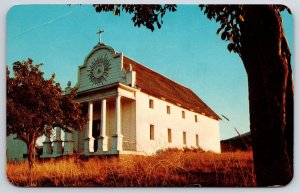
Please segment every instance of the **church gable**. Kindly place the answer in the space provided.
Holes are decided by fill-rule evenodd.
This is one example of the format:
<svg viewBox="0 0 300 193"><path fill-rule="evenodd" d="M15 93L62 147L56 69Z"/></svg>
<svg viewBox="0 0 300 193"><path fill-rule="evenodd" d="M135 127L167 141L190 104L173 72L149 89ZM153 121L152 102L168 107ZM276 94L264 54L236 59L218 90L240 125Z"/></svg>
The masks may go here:
<svg viewBox="0 0 300 193"><path fill-rule="evenodd" d="M78 82L77 86L78 88L78 92L94 89L107 85L118 82L122 79L123 74L122 69L122 53L117 53L110 47L103 44L98 44L93 50L86 58L83 65L79 67L78 74Z"/></svg>

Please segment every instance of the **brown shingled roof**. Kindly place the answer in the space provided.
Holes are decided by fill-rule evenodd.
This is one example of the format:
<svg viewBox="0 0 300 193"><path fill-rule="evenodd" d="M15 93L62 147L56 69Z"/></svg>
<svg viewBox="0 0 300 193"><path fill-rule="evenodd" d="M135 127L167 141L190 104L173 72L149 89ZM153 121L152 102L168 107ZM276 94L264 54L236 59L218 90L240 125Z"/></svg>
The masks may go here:
<svg viewBox="0 0 300 193"><path fill-rule="evenodd" d="M136 71L136 83L138 88L142 91L150 95L161 99L162 98L167 101L176 105L180 104L182 108L189 110L193 110L193 111L211 118L218 120L221 118L211 109L191 90L153 71L147 68L133 60L123 55L123 65L125 69L129 69L129 64L131 64L133 71Z"/></svg>

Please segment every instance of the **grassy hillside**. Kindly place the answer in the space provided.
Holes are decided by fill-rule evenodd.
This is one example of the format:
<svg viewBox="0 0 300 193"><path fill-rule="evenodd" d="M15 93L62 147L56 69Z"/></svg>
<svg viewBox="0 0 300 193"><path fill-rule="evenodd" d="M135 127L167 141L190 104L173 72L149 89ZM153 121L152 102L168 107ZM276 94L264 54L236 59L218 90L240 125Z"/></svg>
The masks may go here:
<svg viewBox="0 0 300 193"><path fill-rule="evenodd" d="M19 186L115 186L128 186L132 187L155 186L229 186L255 186L255 178L251 151L245 152L240 152L216 154L194 150L188 150L184 151L176 150L169 150L153 156L123 156L119 158L93 158L86 160L82 160L76 157L64 158L36 163L32 173L28 169L27 163L8 163L6 168L9 181L13 184Z"/></svg>

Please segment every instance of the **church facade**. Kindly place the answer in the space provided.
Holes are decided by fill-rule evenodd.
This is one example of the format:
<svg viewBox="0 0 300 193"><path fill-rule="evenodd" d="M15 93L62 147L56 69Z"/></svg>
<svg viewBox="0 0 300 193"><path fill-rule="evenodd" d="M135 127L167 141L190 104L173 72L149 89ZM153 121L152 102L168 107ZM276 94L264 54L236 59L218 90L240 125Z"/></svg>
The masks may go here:
<svg viewBox="0 0 300 193"><path fill-rule="evenodd" d="M212 110L191 90L175 82L127 57L122 53L118 53L112 48L99 42L88 55L85 59L83 65L78 67L78 81L75 86L77 90L77 95L75 100L83 105L83 113L89 117L86 127L83 131L79 131L65 132L64 139L61 138L61 128L54 128L56 131L55 139L51 141L49 136L46 136L43 145L43 153L41 157L54 157L64 155L80 154L91 155L119 155L124 154L145 155L149 155L153 154L157 151L167 148L195 148L199 147L205 150L220 153L220 147L219 116ZM72 89L69 84L65 91L67 95Z"/></svg>

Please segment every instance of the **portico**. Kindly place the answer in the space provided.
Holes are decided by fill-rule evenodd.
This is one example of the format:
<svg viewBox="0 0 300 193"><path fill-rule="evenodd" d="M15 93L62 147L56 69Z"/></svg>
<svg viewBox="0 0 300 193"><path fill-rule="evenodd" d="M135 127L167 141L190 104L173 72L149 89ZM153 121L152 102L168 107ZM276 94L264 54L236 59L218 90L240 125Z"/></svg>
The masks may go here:
<svg viewBox="0 0 300 193"><path fill-rule="evenodd" d="M65 140L61 140L61 129L55 128L55 140L50 141L50 136L45 138L44 147L45 148L42 157L56 157L62 155L82 154L87 155L105 155L128 154L142 154L137 152L136 152L135 129L135 92L139 91L136 89L129 88L125 85L123 85L119 84L114 84L104 88L91 91L87 93L83 92L78 94L75 100L83 105L83 114L88 117L87 123L85 129L82 131L77 131L74 128L71 133L69 132L65 132ZM62 146L56 144L64 142L64 148L58 148ZM53 151L51 154L51 144L53 144Z"/></svg>
<svg viewBox="0 0 300 193"><path fill-rule="evenodd" d="M88 120L87 125L85 130L84 149L84 154L108 154L106 153L113 154L117 154L123 150L123 135L121 129L121 124L122 126L121 119L122 119L121 114L121 97L122 96L118 95L113 97L105 98L95 101L88 101ZM115 117L115 128L113 131L113 135L110 136L111 143L111 147L109 149L108 140L109 138L106 133L111 132L106 130L110 128L107 127L106 121L112 119L107 117L107 100L115 103L115 113L114 111ZM94 111L100 111L100 125L97 121L97 116L95 120ZM100 109L94 109L94 104L98 103L102 104ZM99 125L93 125L97 123Z"/></svg>

